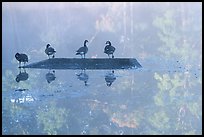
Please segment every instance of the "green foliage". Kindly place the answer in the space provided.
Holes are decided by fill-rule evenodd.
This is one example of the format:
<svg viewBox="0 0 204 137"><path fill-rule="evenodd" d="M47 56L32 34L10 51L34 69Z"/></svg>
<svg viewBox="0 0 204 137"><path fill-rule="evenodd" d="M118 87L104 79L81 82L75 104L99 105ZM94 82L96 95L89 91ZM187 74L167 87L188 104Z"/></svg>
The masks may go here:
<svg viewBox="0 0 204 137"><path fill-rule="evenodd" d="M167 9L162 16L157 16L153 22L153 26L154 26L158 29L157 33L159 37L163 44L163 45L158 48L158 52L159 50L164 56L165 57L170 58L173 56L179 58L185 62L186 63L190 62L192 63L198 60L195 60L200 56L196 53L199 52L198 49L194 48L196 43L197 48L199 45L199 41L201 41L200 37L195 38L192 34L192 33L196 35L201 34L201 30L197 29L202 27L201 26L201 22L195 22L195 20L199 20L200 19L195 19L195 15L198 14L193 11L189 11L189 13L184 16L184 14L181 9L183 6L185 11L186 9L188 13L188 9L186 7L189 5L179 5L178 3L178 7L172 7Z"/></svg>
<svg viewBox="0 0 204 137"><path fill-rule="evenodd" d="M160 40L165 44L158 48L158 49L161 53L165 54L168 58L170 58L172 54L177 55L178 48L176 44L178 42L179 38L179 34L176 27L177 27L176 20L175 22L174 16L175 18L174 13L176 11L172 10L167 10L164 14L164 16L162 17L156 17L154 21L153 20L153 25L154 25L161 30L157 32L160 39Z"/></svg>
<svg viewBox="0 0 204 137"><path fill-rule="evenodd" d="M68 114L68 111L62 108L57 108L57 107L53 102L52 104L51 102L50 107L46 107L44 111L40 110L37 113L37 121L39 125L43 125L43 128L46 134L47 133L49 135L55 135L57 134L57 130L63 126L64 123L65 125L65 120Z"/></svg>
<svg viewBox="0 0 204 137"><path fill-rule="evenodd" d="M165 101L164 103L165 99L164 101L162 94L158 94L154 96L154 100L156 105L161 106L165 106Z"/></svg>
<svg viewBox="0 0 204 137"><path fill-rule="evenodd" d="M200 86L198 82L190 85L190 84L185 83L189 80L194 80L188 75L190 74L175 73L172 78L167 74L160 75L157 73L155 73L154 78L159 81L157 85L159 90L155 96L154 97L155 104L165 110L163 110L163 111L170 115L174 114L178 114L168 122L168 120L166 120L166 125L170 125L170 122L174 123L171 128L176 130L172 132L176 132L177 130L181 132L181 134L195 134L195 131L191 129L193 128L190 122L189 123L190 119L194 119L195 118L188 115L186 114L189 113L189 112L198 119L202 118L201 103L201 97L198 98L194 96L195 93L189 91L189 88ZM164 128L164 127L157 126L158 124L159 126L158 118L155 116L161 111L155 113L150 119L150 123L159 129ZM196 98L193 100L188 101L188 98ZM190 117L187 119L183 117L188 117L186 116ZM160 117L164 117L164 113L163 116ZM166 116L168 117L168 115L165 115ZM179 123L178 121L179 118Z"/></svg>
<svg viewBox="0 0 204 137"><path fill-rule="evenodd" d="M170 78L168 74L164 74L163 77L160 77L156 72L155 74L155 78L156 80L160 80L160 83L158 83L158 88L162 91L169 90L171 87Z"/></svg>
<svg viewBox="0 0 204 137"><path fill-rule="evenodd" d="M159 130L162 131L164 131L170 128L169 121L170 120L167 114L163 111L161 111L154 113L149 119L149 120L152 125L153 126Z"/></svg>
<svg viewBox="0 0 204 137"><path fill-rule="evenodd" d="M188 106L187 106L191 113L198 118L202 116L202 111L200 111L201 106L198 106L200 105L196 102L191 102L193 103L189 103Z"/></svg>
<svg viewBox="0 0 204 137"><path fill-rule="evenodd" d="M163 76L161 76L157 73L155 73L154 78L159 81L157 85L158 85L158 89L159 89L158 93L154 96L155 104L160 106L164 106L166 104L171 103L177 98L182 95L180 91L182 89L178 87L181 87L183 84L183 82L181 78L180 79L178 74L176 74L175 73L174 78L169 78L171 77L167 74L163 74ZM169 98L169 101L166 99Z"/></svg>

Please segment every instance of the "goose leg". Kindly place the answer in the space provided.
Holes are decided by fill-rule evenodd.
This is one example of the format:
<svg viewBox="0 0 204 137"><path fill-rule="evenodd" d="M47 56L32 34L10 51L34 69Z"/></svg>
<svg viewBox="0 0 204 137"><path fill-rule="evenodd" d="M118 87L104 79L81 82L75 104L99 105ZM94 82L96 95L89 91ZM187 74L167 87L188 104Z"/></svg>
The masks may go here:
<svg viewBox="0 0 204 137"><path fill-rule="evenodd" d="M87 81L84 81L85 85L86 87L87 85Z"/></svg>
<svg viewBox="0 0 204 137"><path fill-rule="evenodd" d="M23 68L24 72L26 72L25 68Z"/></svg>

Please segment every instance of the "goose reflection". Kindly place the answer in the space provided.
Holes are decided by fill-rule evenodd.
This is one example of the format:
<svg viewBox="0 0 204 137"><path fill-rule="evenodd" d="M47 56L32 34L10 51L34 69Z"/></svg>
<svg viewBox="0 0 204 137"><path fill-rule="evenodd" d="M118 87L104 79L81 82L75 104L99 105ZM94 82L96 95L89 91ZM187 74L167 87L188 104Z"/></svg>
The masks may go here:
<svg viewBox="0 0 204 137"><path fill-rule="evenodd" d="M55 78L55 71L54 69L51 73L50 71L51 71L50 69L49 71L46 75L46 79L48 83L50 83L55 80L56 76Z"/></svg>
<svg viewBox="0 0 204 137"><path fill-rule="evenodd" d="M18 75L17 75L15 80L17 81L15 82L26 81L27 80L29 76L28 73L27 74L25 68L21 68L20 67L20 71ZM22 69L24 70L22 73Z"/></svg>
<svg viewBox="0 0 204 137"><path fill-rule="evenodd" d="M88 86L87 82L89 78L89 77L86 73L84 69L80 72L82 73L76 74L78 79L82 81L84 81L86 87L87 86Z"/></svg>
<svg viewBox="0 0 204 137"><path fill-rule="evenodd" d="M105 76L105 80L108 87L110 87L115 80L116 80L116 76L114 74L114 70L112 70L112 71L107 73Z"/></svg>

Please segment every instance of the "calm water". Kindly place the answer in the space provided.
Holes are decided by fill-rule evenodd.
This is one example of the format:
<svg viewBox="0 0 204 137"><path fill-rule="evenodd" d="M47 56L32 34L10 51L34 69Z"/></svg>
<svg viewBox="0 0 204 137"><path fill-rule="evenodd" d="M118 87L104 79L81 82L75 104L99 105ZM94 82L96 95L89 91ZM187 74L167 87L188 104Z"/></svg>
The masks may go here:
<svg viewBox="0 0 204 137"><path fill-rule="evenodd" d="M3 46L2 75L2 134L101 134L114 134L112 135L138 134L202 134L202 76L201 59L202 57L200 49L201 39L188 36L185 36L193 41L191 43L196 43L194 47L187 46L183 43L184 47L169 42L170 47L174 47L181 48L171 51L161 49L169 46L159 42L155 43L153 37L142 40L138 32L142 30L145 37L147 33L143 31L156 32L160 30L148 29L148 24L138 24L132 17L142 16L146 12L142 9L151 5L155 15L151 15L153 19L165 13L165 9L154 10L159 8L152 3L146 5L142 3L119 3L115 5L111 3L89 4L91 3L58 3L51 9L52 3L37 4L31 5L12 3L3 3ZM33 69L29 68L23 69L18 69L18 63L14 56L16 52L25 53L29 56L29 60L28 64L40 61L48 58L44 52L47 42L57 50L56 57L81 58L75 55L75 51L82 45L85 39L89 39L89 50L86 58L103 58L108 56L103 53L106 39L111 40L116 49L115 53L115 57L136 58L143 67L138 69L118 70L63 70ZM28 78L24 81L16 82L16 78L23 74L28 74ZM122 6L121 17L114 14L118 7ZM121 22L121 24L115 24L122 27L114 28L113 24L117 22ZM145 20L152 25L153 20ZM97 22L102 24L97 28ZM191 4L195 7L201 5ZM183 7L188 7L188 5L183 4ZM150 43L154 47L150 49ZM193 23L197 24L197 19ZM196 33L200 29L195 29ZM190 16L195 13L189 13ZM38 17L38 20L32 19ZM170 16L169 19L174 20ZM178 50L181 52L173 52ZM128 24L128 21L133 22ZM38 13L40 10L42 14Z"/></svg>

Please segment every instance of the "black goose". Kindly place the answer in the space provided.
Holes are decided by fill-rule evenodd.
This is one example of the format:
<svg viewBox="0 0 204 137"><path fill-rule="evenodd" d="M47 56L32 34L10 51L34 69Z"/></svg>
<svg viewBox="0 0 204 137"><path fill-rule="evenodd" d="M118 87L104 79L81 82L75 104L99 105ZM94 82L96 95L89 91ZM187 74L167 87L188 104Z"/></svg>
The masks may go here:
<svg viewBox="0 0 204 137"><path fill-rule="evenodd" d="M50 60L50 54L51 56L52 54L54 59L54 54L57 52L54 50L55 49L51 47L50 44L47 44L45 51L45 52L48 56Z"/></svg>
<svg viewBox="0 0 204 137"><path fill-rule="evenodd" d="M84 46L79 48L76 52L76 55L81 55L81 58L83 54L85 59L85 55L88 51L88 48L86 44L88 41L89 40L85 40L84 42Z"/></svg>
<svg viewBox="0 0 204 137"><path fill-rule="evenodd" d="M21 62L24 62L24 66L27 61L28 63L28 56L25 54L16 53L15 56L15 57L19 62L19 68L21 66Z"/></svg>
<svg viewBox="0 0 204 137"><path fill-rule="evenodd" d="M108 54L108 55L110 59L110 56L109 55L112 54L112 58L114 58L113 54L115 50L115 47L111 46L111 42L109 41L108 41L105 43L109 45L106 45L104 49L104 53Z"/></svg>

